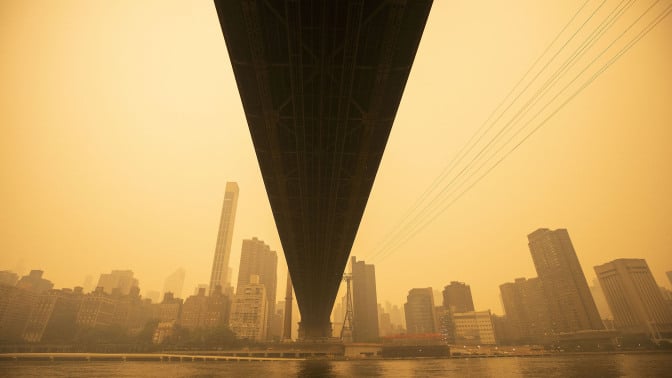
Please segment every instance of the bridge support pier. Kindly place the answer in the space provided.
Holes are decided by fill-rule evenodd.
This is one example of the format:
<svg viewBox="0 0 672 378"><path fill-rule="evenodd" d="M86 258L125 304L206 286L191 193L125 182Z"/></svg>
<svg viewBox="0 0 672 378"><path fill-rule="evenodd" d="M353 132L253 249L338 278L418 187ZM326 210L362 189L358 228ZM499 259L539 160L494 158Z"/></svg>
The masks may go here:
<svg viewBox="0 0 672 378"><path fill-rule="evenodd" d="M325 339L332 337L332 324L328 319L326 322L312 323L308 323L304 321L299 322L299 326L298 335L299 340L306 341Z"/></svg>

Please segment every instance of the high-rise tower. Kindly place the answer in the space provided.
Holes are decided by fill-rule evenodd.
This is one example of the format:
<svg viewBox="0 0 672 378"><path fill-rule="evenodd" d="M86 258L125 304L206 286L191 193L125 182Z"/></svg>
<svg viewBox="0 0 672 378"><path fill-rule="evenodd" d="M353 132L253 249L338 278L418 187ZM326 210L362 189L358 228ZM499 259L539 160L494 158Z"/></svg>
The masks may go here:
<svg viewBox="0 0 672 378"><path fill-rule="evenodd" d="M257 275L253 275L247 279L245 284L237 288L237 292L231 310L230 328L235 333L237 338L259 341L264 341L267 337L268 321L267 316L268 312L266 306L267 302L265 285L261 284Z"/></svg>
<svg viewBox="0 0 672 378"><path fill-rule="evenodd" d="M353 319L353 342L370 342L377 341L379 334L378 311L375 274L375 268L373 264L367 264L363 261L358 261L355 256L351 257L352 281Z"/></svg>
<svg viewBox="0 0 672 378"><path fill-rule="evenodd" d="M539 229L528 235L529 247L549 308L552 323L551 327L553 333L561 333L574 332L582 330L598 330L604 328L575 251L566 229L551 230L547 229Z"/></svg>
<svg viewBox="0 0 672 378"><path fill-rule="evenodd" d="M407 334L414 334L433 333L437 332L437 325L432 287L426 288L414 288L410 290L404 307L407 329Z"/></svg>
<svg viewBox="0 0 672 378"><path fill-rule="evenodd" d="M500 285L501 298L505 313L511 328L511 338L517 342L523 344L530 344L545 343L545 337L551 333L550 318L547 303L540 280L536 277L530 279L518 278L514 281Z"/></svg>
<svg viewBox="0 0 672 378"><path fill-rule="evenodd" d="M471 291L470 286L462 282L452 281L449 285L445 286L443 292L443 307L450 310L454 313L458 313L475 311Z"/></svg>
<svg viewBox="0 0 672 378"><path fill-rule="evenodd" d="M164 284L163 294L169 292L173 294L175 298L183 298L182 295L185 277L185 268L179 268L165 279Z"/></svg>
<svg viewBox="0 0 672 378"><path fill-rule="evenodd" d="M659 333L672 331L672 314L664 299L660 290L645 260L641 259L617 259L594 268L599 280L610 308L613 314L615 327L625 333L647 333L657 338Z"/></svg>
<svg viewBox="0 0 672 378"><path fill-rule="evenodd" d="M265 297L267 302L265 307L268 312L266 318L270 319L271 315L275 313L277 278L277 253L262 241L254 237L255 238L243 240L241 254L237 284L237 293L246 285L250 283L251 276L256 276L261 284L265 286Z"/></svg>
<svg viewBox="0 0 672 378"><path fill-rule="evenodd" d="M224 290L230 280L227 276L229 267L229 262L235 218L239 192L238 184L234 182L227 182L225 192L220 221L212 269L209 288L210 295L218 286Z"/></svg>

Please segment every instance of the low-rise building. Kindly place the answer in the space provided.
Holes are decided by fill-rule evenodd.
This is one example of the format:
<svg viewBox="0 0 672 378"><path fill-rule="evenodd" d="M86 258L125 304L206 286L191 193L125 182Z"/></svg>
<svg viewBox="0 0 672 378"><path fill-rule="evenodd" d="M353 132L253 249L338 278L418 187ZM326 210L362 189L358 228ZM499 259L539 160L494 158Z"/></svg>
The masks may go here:
<svg viewBox="0 0 672 378"><path fill-rule="evenodd" d="M490 310L485 311L475 311L460 313L453 313L452 316L455 329L455 343L467 345L495 345L496 343L494 328L492 323Z"/></svg>
<svg viewBox="0 0 672 378"><path fill-rule="evenodd" d="M237 337L243 339L248 339L258 341L266 340L267 324L266 292L264 285L259 283L259 277L253 274L249 283L238 288L232 307L230 327Z"/></svg>

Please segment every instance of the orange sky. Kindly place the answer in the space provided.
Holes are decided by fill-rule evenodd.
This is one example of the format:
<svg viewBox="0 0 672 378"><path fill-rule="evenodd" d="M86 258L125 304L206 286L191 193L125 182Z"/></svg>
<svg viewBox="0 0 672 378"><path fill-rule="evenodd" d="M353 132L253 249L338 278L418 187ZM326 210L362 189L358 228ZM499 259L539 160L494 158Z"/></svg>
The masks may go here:
<svg viewBox="0 0 672 378"><path fill-rule="evenodd" d="M209 1L59 1L5 0L0 7L0 269L43 269L57 287L81 285L88 274L95 277L112 269L133 269L143 290L162 290L164 278L180 266L187 270L185 294L209 278L225 182L238 181L240 194L231 260L235 276L243 238L258 237L280 252L281 248L257 164L213 4ZM379 302L403 303L409 288L433 286L436 290L455 280L470 283L477 309L501 310L498 285L518 277L536 276L525 236L540 227L568 229L589 282L595 277L592 267L619 257L646 258L659 284L670 287L663 273L672 268L672 69L672 17L667 18L563 109L489 175L426 228L387 258L372 258L385 236L464 144L585 0L486 2L435 1L353 251L355 257L376 263ZM653 2L638 1L613 28L621 31ZM618 35L613 31L587 53L585 63ZM664 0L651 10L651 17L661 12L671 1ZM284 287L286 265L281 257L279 287ZM604 9L617 7L617 1L608 0Z"/></svg>

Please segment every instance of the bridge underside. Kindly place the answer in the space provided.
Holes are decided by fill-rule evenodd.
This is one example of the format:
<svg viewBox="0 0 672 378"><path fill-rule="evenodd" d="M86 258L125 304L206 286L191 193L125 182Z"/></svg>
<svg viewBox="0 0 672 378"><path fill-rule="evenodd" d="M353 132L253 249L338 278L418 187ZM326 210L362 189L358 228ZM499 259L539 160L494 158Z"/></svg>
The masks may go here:
<svg viewBox="0 0 672 378"><path fill-rule="evenodd" d="M431 6L432 0L393 0L383 1L345 0L299 1L214 0L267 192L293 283L302 318L300 326L303 338L331 337L330 312L374 181Z"/></svg>

